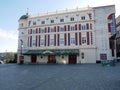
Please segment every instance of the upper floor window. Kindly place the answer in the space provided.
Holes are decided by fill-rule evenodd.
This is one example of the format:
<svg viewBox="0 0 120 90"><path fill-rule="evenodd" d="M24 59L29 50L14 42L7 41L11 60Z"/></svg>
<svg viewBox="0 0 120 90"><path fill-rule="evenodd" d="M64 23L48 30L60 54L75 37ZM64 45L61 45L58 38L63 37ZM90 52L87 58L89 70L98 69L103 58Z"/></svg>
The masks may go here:
<svg viewBox="0 0 120 90"><path fill-rule="evenodd" d="M82 44L85 44L86 42L86 37L82 37Z"/></svg>
<svg viewBox="0 0 120 90"><path fill-rule="evenodd" d="M71 44L75 44L75 38L71 38L70 41Z"/></svg>
<svg viewBox="0 0 120 90"><path fill-rule="evenodd" d="M52 28L51 27L50 32L54 32L54 28Z"/></svg>
<svg viewBox="0 0 120 90"><path fill-rule="evenodd" d="M54 39L50 39L50 45L54 45Z"/></svg>
<svg viewBox="0 0 120 90"><path fill-rule="evenodd" d="M71 16L70 21L74 21L74 17L72 17Z"/></svg>
<svg viewBox="0 0 120 90"><path fill-rule="evenodd" d="M86 25L82 25L82 30L86 30Z"/></svg>
<svg viewBox="0 0 120 90"><path fill-rule="evenodd" d="M36 22L33 22L33 25L36 25Z"/></svg>
<svg viewBox="0 0 120 90"><path fill-rule="evenodd" d="M44 39L41 39L40 41L40 45L44 45Z"/></svg>
<svg viewBox="0 0 120 90"><path fill-rule="evenodd" d="M32 34L36 34L36 30L32 30Z"/></svg>
<svg viewBox="0 0 120 90"><path fill-rule="evenodd" d="M36 41L34 39L32 42L33 47L34 46L36 45Z"/></svg>
<svg viewBox="0 0 120 90"><path fill-rule="evenodd" d="M43 29L41 29L41 33L45 33L45 30Z"/></svg>
<svg viewBox="0 0 120 90"><path fill-rule="evenodd" d="M64 28L62 26L60 29L60 32L64 32Z"/></svg>
<svg viewBox="0 0 120 90"><path fill-rule="evenodd" d="M64 38L60 38L60 44L64 44Z"/></svg>
<svg viewBox="0 0 120 90"><path fill-rule="evenodd" d="M45 24L45 21L41 21L41 24Z"/></svg>
<svg viewBox="0 0 120 90"><path fill-rule="evenodd" d="M60 19L60 22L64 22L64 19Z"/></svg>
<svg viewBox="0 0 120 90"><path fill-rule="evenodd" d="M85 20L85 16L81 16L81 20Z"/></svg>
<svg viewBox="0 0 120 90"><path fill-rule="evenodd" d="M51 23L54 23L54 20L51 20Z"/></svg>
<svg viewBox="0 0 120 90"><path fill-rule="evenodd" d="M74 25L73 27L72 25L70 28L71 31L74 31L75 29Z"/></svg>

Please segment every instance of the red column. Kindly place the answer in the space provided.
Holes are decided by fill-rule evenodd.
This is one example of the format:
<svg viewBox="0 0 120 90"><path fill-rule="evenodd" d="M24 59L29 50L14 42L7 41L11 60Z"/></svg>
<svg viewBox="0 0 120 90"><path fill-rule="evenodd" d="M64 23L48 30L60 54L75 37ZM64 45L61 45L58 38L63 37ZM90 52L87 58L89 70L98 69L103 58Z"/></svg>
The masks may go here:
<svg viewBox="0 0 120 90"><path fill-rule="evenodd" d="M86 24L87 30L89 30L89 24L88 23Z"/></svg>
<svg viewBox="0 0 120 90"><path fill-rule="evenodd" d="M66 32L64 35L64 43L65 41L64 45L66 46L66 42L67 44L66 39Z"/></svg>
<svg viewBox="0 0 120 90"><path fill-rule="evenodd" d="M54 26L54 32L56 32L56 26Z"/></svg>
<svg viewBox="0 0 120 90"><path fill-rule="evenodd" d="M68 25L68 31L70 31L70 25Z"/></svg>
<svg viewBox="0 0 120 90"><path fill-rule="evenodd" d="M48 27L48 34L50 31L50 27Z"/></svg>
<svg viewBox="0 0 120 90"><path fill-rule="evenodd" d="M75 30L77 30L77 24L75 24Z"/></svg>
<svg viewBox="0 0 120 90"><path fill-rule="evenodd" d="M76 32L75 34L75 42L77 46L78 44L78 37Z"/></svg>
<svg viewBox="0 0 120 90"><path fill-rule="evenodd" d="M59 28L60 28L58 25L57 29L58 27L58 31L59 33Z"/></svg>
<svg viewBox="0 0 120 90"><path fill-rule="evenodd" d="M70 33L68 33L68 45L70 45Z"/></svg>
<svg viewBox="0 0 120 90"><path fill-rule="evenodd" d="M89 32L85 33L87 34L87 45L91 44L89 42Z"/></svg>
<svg viewBox="0 0 120 90"><path fill-rule="evenodd" d="M36 27L36 35L38 33L38 29Z"/></svg>
<svg viewBox="0 0 120 90"><path fill-rule="evenodd" d="M59 47L60 41L59 43L60 35L58 33L57 40L58 41L57 44Z"/></svg>
<svg viewBox="0 0 120 90"><path fill-rule="evenodd" d="M50 46L50 35L48 35L48 46Z"/></svg>
<svg viewBox="0 0 120 90"><path fill-rule="evenodd" d="M30 34L32 34L32 29L30 29Z"/></svg>
<svg viewBox="0 0 120 90"><path fill-rule="evenodd" d="M39 34L39 39L38 44L40 48L40 36Z"/></svg>
<svg viewBox="0 0 120 90"><path fill-rule="evenodd" d="M56 34L54 34L54 46L56 46Z"/></svg>
<svg viewBox="0 0 120 90"><path fill-rule="evenodd" d="M47 28L45 26L45 34L47 32Z"/></svg>
<svg viewBox="0 0 120 90"><path fill-rule="evenodd" d="M66 26L65 24L64 29L66 32Z"/></svg>
<svg viewBox="0 0 120 90"><path fill-rule="evenodd" d="M45 47L46 45L46 39L47 39L45 34Z"/></svg>
<svg viewBox="0 0 120 90"><path fill-rule="evenodd" d="M90 28L92 31L92 24L90 22Z"/></svg>
<svg viewBox="0 0 120 90"><path fill-rule="evenodd" d="M30 47L32 47L32 36L30 36Z"/></svg>
<svg viewBox="0 0 120 90"><path fill-rule="evenodd" d="M37 34L36 36L36 48L37 46Z"/></svg>
<svg viewBox="0 0 120 90"><path fill-rule="evenodd" d="M79 32L79 45L81 45L81 32Z"/></svg>
<svg viewBox="0 0 120 90"><path fill-rule="evenodd" d="M41 28L39 28L39 34L41 32Z"/></svg>
<svg viewBox="0 0 120 90"><path fill-rule="evenodd" d="M81 24L79 24L79 30L81 30Z"/></svg>

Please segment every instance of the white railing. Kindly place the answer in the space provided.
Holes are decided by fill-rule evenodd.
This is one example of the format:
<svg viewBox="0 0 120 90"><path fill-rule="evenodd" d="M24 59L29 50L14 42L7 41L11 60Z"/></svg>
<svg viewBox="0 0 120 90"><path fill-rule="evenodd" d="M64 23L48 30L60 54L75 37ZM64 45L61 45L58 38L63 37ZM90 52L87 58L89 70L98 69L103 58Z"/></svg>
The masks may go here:
<svg viewBox="0 0 120 90"><path fill-rule="evenodd" d="M80 8L77 7L76 9L71 9L61 10L57 10L54 12L41 13L29 15L29 17L33 18L31 17L37 17L50 15L59 14L70 12L74 12L79 11L89 10L93 8L92 7Z"/></svg>

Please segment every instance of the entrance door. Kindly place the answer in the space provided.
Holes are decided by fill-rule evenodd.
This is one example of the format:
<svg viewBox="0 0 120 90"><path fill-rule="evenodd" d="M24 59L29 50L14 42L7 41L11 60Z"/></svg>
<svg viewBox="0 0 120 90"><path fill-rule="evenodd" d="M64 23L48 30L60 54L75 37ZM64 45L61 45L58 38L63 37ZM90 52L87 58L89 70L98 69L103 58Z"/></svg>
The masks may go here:
<svg viewBox="0 0 120 90"><path fill-rule="evenodd" d="M69 55L69 64L76 64L77 62L77 56L75 55Z"/></svg>
<svg viewBox="0 0 120 90"><path fill-rule="evenodd" d="M36 55L32 55L31 58L31 63L36 63L37 58Z"/></svg>
<svg viewBox="0 0 120 90"><path fill-rule="evenodd" d="M56 60L55 55L49 55L48 58L48 63L56 63Z"/></svg>

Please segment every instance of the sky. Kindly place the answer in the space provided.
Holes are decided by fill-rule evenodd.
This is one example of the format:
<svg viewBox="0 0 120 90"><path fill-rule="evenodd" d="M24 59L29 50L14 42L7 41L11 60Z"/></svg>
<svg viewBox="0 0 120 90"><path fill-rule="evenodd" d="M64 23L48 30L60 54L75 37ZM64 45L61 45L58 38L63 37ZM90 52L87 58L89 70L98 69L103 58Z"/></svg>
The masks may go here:
<svg viewBox="0 0 120 90"><path fill-rule="evenodd" d="M53 12L57 10L75 9L76 7L80 8L89 7L87 6L93 7L100 6L111 5L115 5L116 9L116 18L119 14L120 16L120 1L118 0L0 0L0 52L17 52L18 42L18 22L19 18L27 12L27 7L28 9L29 14L35 14L40 13Z"/></svg>

